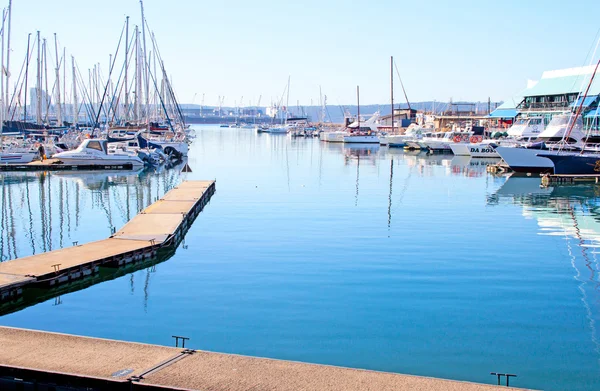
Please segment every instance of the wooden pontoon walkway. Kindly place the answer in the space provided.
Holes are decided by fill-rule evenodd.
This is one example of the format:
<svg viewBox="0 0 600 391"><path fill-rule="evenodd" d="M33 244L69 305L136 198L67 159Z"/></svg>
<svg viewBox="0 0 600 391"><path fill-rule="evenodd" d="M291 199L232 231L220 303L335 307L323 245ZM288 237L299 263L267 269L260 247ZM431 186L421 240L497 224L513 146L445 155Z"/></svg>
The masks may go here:
<svg viewBox="0 0 600 391"><path fill-rule="evenodd" d="M169 191L164 197L148 207L130 221L122 228L107 239L84 244L74 242L73 246L49 252L8 261L0 263L0 302L13 299L22 294L24 287L33 285L38 286L53 286L88 276L98 271L99 266L108 265L120 266L133 262L141 261L156 256L159 250L178 243L182 240L184 234L215 191L215 181L186 181Z"/></svg>
<svg viewBox="0 0 600 391"><path fill-rule="evenodd" d="M92 338L46 332L0 327L0 388L22 382L23 389L41 389L51 383L54 387L68 384L75 389L91 388L95 390L127 391L136 390L183 390L242 391L255 390L284 391L387 391L411 390L415 391L444 390L478 391L505 390L510 388L473 383L304 363L251 357Z"/></svg>

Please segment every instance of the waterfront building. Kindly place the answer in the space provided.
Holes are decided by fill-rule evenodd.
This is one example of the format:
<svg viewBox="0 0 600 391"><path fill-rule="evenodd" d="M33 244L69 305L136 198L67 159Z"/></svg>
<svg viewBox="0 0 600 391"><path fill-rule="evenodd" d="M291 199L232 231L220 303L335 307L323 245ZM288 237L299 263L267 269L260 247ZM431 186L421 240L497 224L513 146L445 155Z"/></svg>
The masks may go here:
<svg viewBox="0 0 600 391"><path fill-rule="evenodd" d="M596 77L590 87L585 99L578 97L585 92L595 68L594 65L556 70L545 71L538 82L529 82L527 88L505 102L490 114L490 118L496 119L500 124L519 118L542 117L545 124L548 124L554 115L570 111L575 111L581 105L585 128L592 128L598 131L598 104L600 100L600 82Z"/></svg>

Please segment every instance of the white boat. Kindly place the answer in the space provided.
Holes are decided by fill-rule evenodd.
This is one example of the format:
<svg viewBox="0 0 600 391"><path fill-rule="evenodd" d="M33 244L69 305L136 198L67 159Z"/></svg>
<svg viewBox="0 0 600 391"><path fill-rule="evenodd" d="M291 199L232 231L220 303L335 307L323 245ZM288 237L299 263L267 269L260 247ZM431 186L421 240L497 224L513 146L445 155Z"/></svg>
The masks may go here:
<svg viewBox="0 0 600 391"><path fill-rule="evenodd" d="M185 140L185 134L179 134L173 135L172 133L164 136L151 136L147 139L142 133L142 139L149 143L147 146L153 147L154 146L162 148L165 154L170 155L177 155L182 157L188 155L189 148L188 144ZM146 145L140 144L141 147L146 147Z"/></svg>
<svg viewBox="0 0 600 391"><path fill-rule="evenodd" d="M270 127L265 130L263 130L263 132L273 134L287 134L290 128L290 127L286 125L281 125L283 126L276 126Z"/></svg>
<svg viewBox="0 0 600 391"><path fill-rule="evenodd" d="M367 121L361 122L359 118L348 126L348 134L343 136L343 142L346 143L380 143L376 122L379 118L379 112L375 112Z"/></svg>
<svg viewBox="0 0 600 391"><path fill-rule="evenodd" d="M525 141L532 141L540 135L543 131L545 127L543 117L528 117L526 118L520 118L508 129L507 133L509 138L519 139L523 139Z"/></svg>
<svg viewBox="0 0 600 391"><path fill-rule="evenodd" d="M66 164L79 165L121 165L130 164L134 167L144 166L144 162L140 158L135 155L126 153L120 153L108 154L107 141L102 139L85 139L82 143L76 150L59 153L53 156L57 159Z"/></svg>
<svg viewBox="0 0 600 391"><path fill-rule="evenodd" d="M15 151L4 151L4 150L0 152L0 164L6 165L11 164L26 164L31 162L39 157L39 153L36 151L19 152Z"/></svg>
<svg viewBox="0 0 600 391"><path fill-rule="evenodd" d="M517 120L507 131L508 138L493 140L482 140L474 142L470 139L468 143L464 142L455 143L450 146L454 155L461 156L470 156L476 158L498 157L500 156L495 149L496 146L510 147L528 143L534 141L544 129L543 117L530 117Z"/></svg>
<svg viewBox="0 0 600 391"><path fill-rule="evenodd" d="M471 136L473 135L473 131L450 131L448 132L433 132L430 136L424 137L420 140L418 142L422 149L428 149L434 151L451 151L451 145L455 143L463 142L468 141Z"/></svg>
<svg viewBox="0 0 600 391"><path fill-rule="evenodd" d="M391 135L389 134L380 136L380 141L381 145L387 145L390 147L405 147L409 141L415 141L419 139L423 136L423 129L420 125L412 124L405 130L404 134Z"/></svg>
<svg viewBox="0 0 600 391"><path fill-rule="evenodd" d="M321 132L319 138L323 141L335 143L343 143L344 141L344 137L349 135L350 133L347 131L331 131L327 132Z"/></svg>
<svg viewBox="0 0 600 391"><path fill-rule="evenodd" d="M479 142L469 143L456 143L449 145L454 155L459 156L469 156L475 158L495 158L500 156L495 149L497 145L495 140L488 140L490 139Z"/></svg>
<svg viewBox="0 0 600 391"><path fill-rule="evenodd" d="M554 116L544 131L539 134L535 144L529 144L517 146L500 146L495 149L513 171L524 173L539 173L552 172L554 168L552 161L546 158L538 156L538 154L552 155L564 150L577 150L583 148L585 135L583 131L583 123L580 116L578 117L568 138L564 139L570 126L571 114L560 114Z"/></svg>

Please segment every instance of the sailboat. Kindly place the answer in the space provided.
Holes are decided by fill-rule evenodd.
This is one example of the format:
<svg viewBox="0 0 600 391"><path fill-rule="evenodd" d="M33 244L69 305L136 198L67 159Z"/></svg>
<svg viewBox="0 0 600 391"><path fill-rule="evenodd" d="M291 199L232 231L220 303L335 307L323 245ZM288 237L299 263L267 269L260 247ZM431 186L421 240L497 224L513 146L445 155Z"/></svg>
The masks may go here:
<svg viewBox="0 0 600 391"><path fill-rule="evenodd" d="M348 126L349 135L343 137L345 143L380 143L379 137L377 135L377 127L375 122L380 114L377 113L361 126L360 113L360 105L359 86L357 86L357 120Z"/></svg>

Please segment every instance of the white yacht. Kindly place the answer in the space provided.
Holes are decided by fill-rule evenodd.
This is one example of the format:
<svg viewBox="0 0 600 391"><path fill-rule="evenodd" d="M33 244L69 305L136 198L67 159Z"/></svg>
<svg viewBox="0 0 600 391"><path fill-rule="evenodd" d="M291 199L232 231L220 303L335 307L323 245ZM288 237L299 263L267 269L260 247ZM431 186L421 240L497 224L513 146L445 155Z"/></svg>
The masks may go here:
<svg viewBox="0 0 600 391"><path fill-rule="evenodd" d="M433 151L451 151L451 144L467 141L473 135L473 131L454 130L456 131L442 132L433 132L430 136L424 137L420 140L418 142L422 149L429 149Z"/></svg>
<svg viewBox="0 0 600 391"><path fill-rule="evenodd" d="M577 150L584 147L583 141L585 137L583 130L583 123L580 115L573 125L572 130L567 139L565 139L566 134L572 123L572 115L569 113L554 116L544 131L539 134L535 143L529 143L524 145L512 146L500 146L495 149L498 153L510 167L514 172L529 173L536 173L553 172L554 166L551 160L543 157L539 157L538 154L557 154L563 150Z"/></svg>
<svg viewBox="0 0 600 391"><path fill-rule="evenodd" d="M9 164L27 164L40 157L40 153L45 153L44 149L40 147L41 143L33 143L29 140L26 140L22 138L13 137L9 137L4 140L0 146L0 164L6 165Z"/></svg>
<svg viewBox="0 0 600 391"><path fill-rule="evenodd" d="M362 123L359 118L354 122L348 125L348 130L350 134L343 136L343 143L380 143L376 121L379 119L379 113L377 112L367 120Z"/></svg>
<svg viewBox="0 0 600 391"><path fill-rule="evenodd" d="M522 118L516 121L507 131L508 138L495 140L473 140L473 137L470 137L469 142L463 142L455 143L450 146L454 155L461 156L470 156L476 158L500 157L495 147L500 146L515 146L521 144L533 142L544 129L544 122L542 117L530 117L528 118Z"/></svg>
<svg viewBox="0 0 600 391"><path fill-rule="evenodd" d="M525 142L532 141L540 135L543 131L545 127L543 117L528 117L518 119L507 131L509 138L517 139L517 138Z"/></svg>
<svg viewBox="0 0 600 391"><path fill-rule="evenodd" d="M335 130L337 131L332 131L324 132L320 133L320 136L319 136L322 141L343 143L344 141L344 137L349 135L350 133L348 131L342 130Z"/></svg>
<svg viewBox="0 0 600 391"><path fill-rule="evenodd" d="M0 153L0 164L4 165L11 164L26 164L31 162L39 157L39 153L34 150L20 152L18 151L2 150Z"/></svg>
<svg viewBox="0 0 600 391"><path fill-rule="evenodd" d="M497 146L498 141L490 139L485 140L477 141L467 143L463 142L456 143L449 145L454 155L459 156L469 156L475 158L494 158L499 157L499 155L494 148ZM473 135L471 139L474 137Z"/></svg>
<svg viewBox="0 0 600 391"><path fill-rule="evenodd" d="M406 130L403 134L389 134L384 136L380 136L380 141L381 145L387 145L390 147L405 147L407 142L416 140L421 138L424 134L424 130L422 126L415 124L411 124Z"/></svg>
<svg viewBox="0 0 600 391"><path fill-rule="evenodd" d="M66 164L81 165L121 165L130 164L134 167L144 166L144 162L135 154L123 153L108 154L107 141L102 139L85 139L78 148L72 151L62 152L54 155L53 157Z"/></svg>

